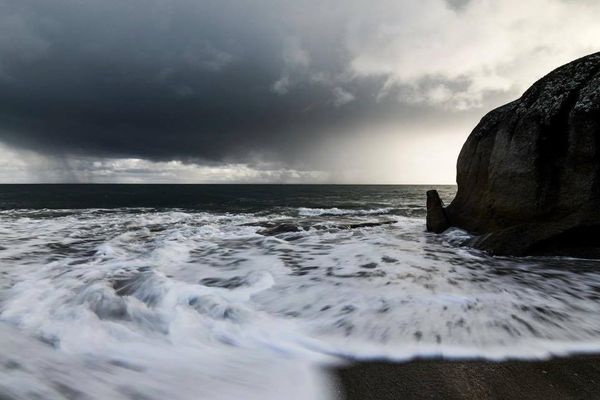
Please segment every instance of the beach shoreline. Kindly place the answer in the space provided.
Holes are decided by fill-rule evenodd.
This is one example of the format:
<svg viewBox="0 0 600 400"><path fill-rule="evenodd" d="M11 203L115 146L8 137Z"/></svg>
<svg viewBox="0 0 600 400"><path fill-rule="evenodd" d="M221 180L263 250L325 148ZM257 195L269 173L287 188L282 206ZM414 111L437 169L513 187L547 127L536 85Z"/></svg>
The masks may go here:
<svg viewBox="0 0 600 400"><path fill-rule="evenodd" d="M437 399L451 400L456 399L529 399L533 400L574 399L600 399L600 355L552 358L548 360L516 361L457 360L435 359L419 359L402 363L379 361L355 363L334 369L334 374L337 381L336 392L338 399L356 400Z"/></svg>

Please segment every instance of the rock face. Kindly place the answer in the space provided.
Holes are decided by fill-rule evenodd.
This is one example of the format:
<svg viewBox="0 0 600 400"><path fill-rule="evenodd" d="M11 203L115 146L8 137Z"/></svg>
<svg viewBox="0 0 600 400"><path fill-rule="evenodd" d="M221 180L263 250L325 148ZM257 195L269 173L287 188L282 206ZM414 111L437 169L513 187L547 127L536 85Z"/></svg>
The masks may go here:
<svg viewBox="0 0 600 400"><path fill-rule="evenodd" d="M600 256L600 53L595 53L558 68L537 82L519 99L492 111L483 118L468 138L460 153L457 166L458 193L451 204L444 210L450 225L462 228L480 235L472 244L496 254L516 255L535 254L550 254L595 257Z"/></svg>

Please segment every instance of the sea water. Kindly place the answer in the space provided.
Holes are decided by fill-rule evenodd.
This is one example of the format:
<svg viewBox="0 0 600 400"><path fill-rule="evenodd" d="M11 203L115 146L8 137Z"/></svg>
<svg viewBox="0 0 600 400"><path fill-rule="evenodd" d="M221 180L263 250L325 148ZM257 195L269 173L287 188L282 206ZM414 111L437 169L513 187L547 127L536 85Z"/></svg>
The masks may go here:
<svg viewBox="0 0 600 400"><path fill-rule="evenodd" d="M439 236L425 232L425 186L280 186L45 185L0 187L0 398L45 399L322 399L335 397L322 368L353 360L385 359L400 362L416 357L528 359L600 350L600 264L596 261L562 258L520 258L492 257L464 246L470 235L454 228ZM453 198L455 186L437 187L446 203Z"/></svg>

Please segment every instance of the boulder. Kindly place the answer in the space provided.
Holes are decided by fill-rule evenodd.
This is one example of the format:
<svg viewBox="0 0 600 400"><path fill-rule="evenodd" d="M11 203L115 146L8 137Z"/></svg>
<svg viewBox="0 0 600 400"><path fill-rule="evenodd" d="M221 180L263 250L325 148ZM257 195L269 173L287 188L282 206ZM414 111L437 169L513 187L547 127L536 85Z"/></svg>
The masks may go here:
<svg viewBox="0 0 600 400"><path fill-rule="evenodd" d="M444 211L449 225L459 227L480 235L471 242L475 246L495 254L512 255L544 254L594 257L600 247L600 213L596 210L600 204L600 53L595 53L560 67L538 81L518 99L488 113L475 128L461 150L457 165L457 195ZM440 210L434 209L432 219L438 218Z"/></svg>

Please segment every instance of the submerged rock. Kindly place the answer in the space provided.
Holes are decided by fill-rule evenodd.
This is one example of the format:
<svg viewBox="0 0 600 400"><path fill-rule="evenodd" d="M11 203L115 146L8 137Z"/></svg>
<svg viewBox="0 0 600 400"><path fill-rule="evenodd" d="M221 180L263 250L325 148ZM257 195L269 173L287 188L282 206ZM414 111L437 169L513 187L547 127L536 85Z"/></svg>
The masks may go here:
<svg viewBox="0 0 600 400"><path fill-rule="evenodd" d="M512 255L545 254L600 257L600 213L596 210L600 204L600 53L595 53L572 62L557 69L538 81L517 100L496 109L485 116L470 135L460 153L457 166L458 191L454 200L444 211L450 225L462 228L480 235L472 242L474 246L495 254ZM439 214L439 208L433 208L431 219L435 220Z"/></svg>
<svg viewBox="0 0 600 400"><path fill-rule="evenodd" d="M385 225L389 225L397 223L397 221L395 220L383 220L385 221L369 222L365 222L346 224L337 225L336 228L341 229L354 229L365 228L376 227Z"/></svg>
<svg viewBox="0 0 600 400"><path fill-rule="evenodd" d="M302 229L297 225L289 223L283 223L278 225L258 231L259 234L266 236L273 236L285 233L296 232L300 232Z"/></svg>

